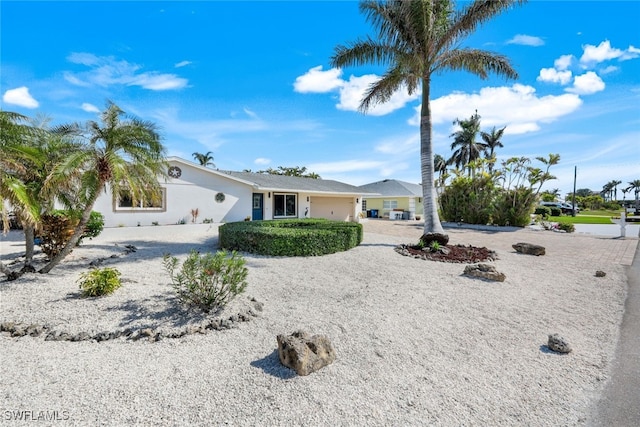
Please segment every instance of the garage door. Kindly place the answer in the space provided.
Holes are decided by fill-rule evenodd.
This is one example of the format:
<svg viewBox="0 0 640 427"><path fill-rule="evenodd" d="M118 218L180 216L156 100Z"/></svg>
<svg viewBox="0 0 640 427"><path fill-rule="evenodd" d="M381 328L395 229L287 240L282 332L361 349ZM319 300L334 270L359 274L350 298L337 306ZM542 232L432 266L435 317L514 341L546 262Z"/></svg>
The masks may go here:
<svg viewBox="0 0 640 427"><path fill-rule="evenodd" d="M324 197L313 196L310 200L310 218L322 218L334 220L347 221L352 220L351 216L354 208L353 205L353 198Z"/></svg>

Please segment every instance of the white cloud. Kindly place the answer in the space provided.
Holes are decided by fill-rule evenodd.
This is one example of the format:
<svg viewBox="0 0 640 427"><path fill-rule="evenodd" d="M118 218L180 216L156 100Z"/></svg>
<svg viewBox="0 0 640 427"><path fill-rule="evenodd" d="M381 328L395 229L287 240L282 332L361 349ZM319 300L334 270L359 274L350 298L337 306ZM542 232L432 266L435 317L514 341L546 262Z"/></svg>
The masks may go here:
<svg viewBox="0 0 640 427"><path fill-rule="evenodd" d="M340 89L340 100L336 107L341 110L350 111L357 111L368 88L380 78L376 75L364 75L360 77L352 76ZM367 113L374 116L380 116L388 114L403 107L409 102L419 98L419 93L415 93L411 95L404 89L395 92L389 100L382 104L372 104Z"/></svg>
<svg viewBox="0 0 640 427"><path fill-rule="evenodd" d="M561 71L566 70L570 67L574 59L574 55L568 54L570 55L563 55L558 58L554 61L554 66L556 69Z"/></svg>
<svg viewBox="0 0 640 427"><path fill-rule="evenodd" d="M88 53L73 53L67 57L70 62L87 66L91 70L77 73L66 71L63 77L72 84L86 87L94 85L105 87L115 85L139 86L147 89L157 91L180 89L187 86L188 80L173 74L160 73L155 71L139 73L141 66L122 60L117 60L112 57L101 57Z"/></svg>
<svg viewBox="0 0 640 427"><path fill-rule="evenodd" d="M588 65L605 61L621 57L625 53L621 50L616 48L612 48L609 41L605 40L597 46L591 45L583 45L583 54L579 62L584 65Z"/></svg>
<svg viewBox="0 0 640 427"><path fill-rule="evenodd" d="M575 77L573 87L565 89L568 92L583 95L593 94L594 93L599 92L605 89L605 84L603 81L595 72L590 71L582 75Z"/></svg>
<svg viewBox="0 0 640 427"><path fill-rule="evenodd" d="M539 81L557 83L564 85L568 84L571 81L572 73L571 71L559 71L554 68L542 68L537 79Z"/></svg>
<svg viewBox="0 0 640 427"><path fill-rule="evenodd" d="M387 155L391 154L396 155L400 154L404 155L417 152L419 149L420 143L419 134L413 132L409 137L401 137L385 140L380 142L374 147L374 151Z"/></svg>
<svg viewBox="0 0 640 427"><path fill-rule="evenodd" d="M174 66L175 68L179 68L192 64L192 62L190 61L185 60L175 64Z"/></svg>
<svg viewBox="0 0 640 427"><path fill-rule="evenodd" d="M243 109L244 113L248 116L253 119L257 119L259 118L257 114L253 111L246 107L244 108Z"/></svg>
<svg viewBox="0 0 640 427"><path fill-rule="evenodd" d="M5 92L3 96L3 102L10 104L32 109L37 108L39 105L38 101L33 98L29 92L29 89L25 86L14 89L10 89Z"/></svg>
<svg viewBox="0 0 640 427"><path fill-rule="evenodd" d="M92 104L88 103L83 103L81 107L84 111L92 113L99 113L100 111L97 107Z"/></svg>
<svg viewBox="0 0 640 427"><path fill-rule="evenodd" d="M301 93L325 93L341 87L344 82L341 78L342 72L340 69L334 68L326 71L322 71L322 66L318 66L310 69L308 72L301 76L297 77L294 83L294 91Z"/></svg>
<svg viewBox="0 0 640 427"><path fill-rule="evenodd" d="M602 75L610 74L615 72L619 70L619 67L611 65L612 66L608 66L600 70L599 73Z"/></svg>
<svg viewBox="0 0 640 427"><path fill-rule="evenodd" d="M268 165L270 164L272 160L268 158L256 158L253 162L257 165L265 166L263 165Z"/></svg>
<svg viewBox="0 0 640 427"><path fill-rule="evenodd" d="M470 94L459 92L453 93L436 99L431 102L433 124L451 123L458 118L468 118L477 110L481 117L483 127L506 126L505 134L516 134L530 132L540 129L540 123L549 123L575 111L582 105L582 100L575 94L550 95L537 97L534 87L518 84L508 87L488 87L481 89L479 93ZM410 124L419 125L420 105L416 109L416 115L410 120Z"/></svg>
<svg viewBox="0 0 640 427"><path fill-rule="evenodd" d="M334 68L326 71L322 71L322 66L318 66L311 69L305 74L296 78L294 85L294 91L301 93L326 93L338 90L339 94L339 101L335 108L346 111L357 111L366 92L371 85L377 81L380 77L376 75L350 76L349 80L345 80L341 78L342 70ZM401 90L394 93L390 100L382 104L373 104L366 113L375 116L380 116L388 114L403 107L409 102L419 98L419 94L409 95L406 90Z"/></svg>
<svg viewBox="0 0 640 427"><path fill-rule="evenodd" d="M532 46L540 46L544 45L544 41L538 37L520 34L518 34L508 41L507 40L507 44L514 44Z"/></svg>

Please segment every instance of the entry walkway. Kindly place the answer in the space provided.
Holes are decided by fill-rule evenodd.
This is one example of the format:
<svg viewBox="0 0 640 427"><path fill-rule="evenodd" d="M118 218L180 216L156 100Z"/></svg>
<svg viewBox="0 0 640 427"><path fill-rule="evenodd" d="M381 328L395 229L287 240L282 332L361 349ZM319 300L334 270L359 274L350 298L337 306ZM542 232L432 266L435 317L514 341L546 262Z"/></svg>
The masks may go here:
<svg viewBox="0 0 640 427"><path fill-rule="evenodd" d="M599 402L596 406L593 418L590 423L591 427L635 427L640 426L640 247L638 247L632 264L628 270L628 291L624 315L614 361L612 375Z"/></svg>

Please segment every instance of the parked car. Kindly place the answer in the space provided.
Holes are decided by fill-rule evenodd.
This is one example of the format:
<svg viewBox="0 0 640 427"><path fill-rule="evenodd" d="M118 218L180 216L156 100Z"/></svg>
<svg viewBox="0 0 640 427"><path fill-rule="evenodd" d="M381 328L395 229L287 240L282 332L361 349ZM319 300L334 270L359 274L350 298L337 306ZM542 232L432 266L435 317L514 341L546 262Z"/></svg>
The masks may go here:
<svg viewBox="0 0 640 427"><path fill-rule="evenodd" d="M574 209L573 208L571 204L564 202L541 202L539 206L554 207L560 209L563 214L573 214ZM575 209L575 213L579 213L579 209L576 205Z"/></svg>

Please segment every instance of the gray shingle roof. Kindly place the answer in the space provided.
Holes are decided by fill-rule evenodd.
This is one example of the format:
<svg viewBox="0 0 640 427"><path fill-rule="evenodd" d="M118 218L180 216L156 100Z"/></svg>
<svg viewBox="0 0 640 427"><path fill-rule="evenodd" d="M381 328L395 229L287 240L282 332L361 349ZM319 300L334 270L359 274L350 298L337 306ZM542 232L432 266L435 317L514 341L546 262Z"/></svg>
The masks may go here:
<svg viewBox="0 0 640 427"><path fill-rule="evenodd" d="M378 193L380 197L423 197L422 185L391 179L386 179L384 180L367 184L357 187L364 193Z"/></svg>
<svg viewBox="0 0 640 427"><path fill-rule="evenodd" d="M232 177L252 183L260 190L269 191L302 191L312 193L338 193L348 195L362 195L362 189L358 187L338 181L288 176L257 173L250 172L218 171Z"/></svg>

